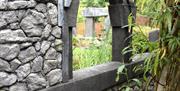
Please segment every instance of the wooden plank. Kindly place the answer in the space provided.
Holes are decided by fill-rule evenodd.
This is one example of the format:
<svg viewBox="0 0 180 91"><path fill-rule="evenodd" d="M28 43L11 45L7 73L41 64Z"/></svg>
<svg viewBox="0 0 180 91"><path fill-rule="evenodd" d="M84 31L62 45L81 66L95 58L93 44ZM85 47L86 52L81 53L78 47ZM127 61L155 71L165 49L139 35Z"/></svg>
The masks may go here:
<svg viewBox="0 0 180 91"><path fill-rule="evenodd" d="M72 33L73 27L77 26L76 25L77 15L79 4L79 0L73 0L71 3L70 7L65 7L64 9L64 1L62 0L58 0L58 13L59 11L58 18L58 25L62 27L62 38L64 46L63 45L62 60L62 72L63 82L67 82L68 81L71 79L72 79L72 74L73 76L72 71L73 71L72 64Z"/></svg>
<svg viewBox="0 0 180 91"><path fill-rule="evenodd" d="M84 9L82 13L83 16L86 17L103 17L104 15L104 17L108 16L108 9L104 8L98 8L91 7Z"/></svg>
<svg viewBox="0 0 180 91"><path fill-rule="evenodd" d="M64 44L63 48L62 57L62 72L63 82L67 82L71 77L70 76L71 73L70 70L71 72L70 65L71 64L69 58L70 60L70 40L69 36L70 36L69 28L67 22L67 13L68 12L64 11L64 23L62 31L62 39Z"/></svg>
<svg viewBox="0 0 180 91"><path fill-rule="evenodd" d="M79 6L79 0L72 0L71 5L70 7L64 9L67 11L67 18L68 26L71 27L76 27L77 19L78 10Z"/></svg>
<svg viewBox="0 0 180 91"><path fill-rule="evenodd" d="M82 70L74 71L74 78L71 80L69 82L60 84L53 87L51 87L40 91L102 91L113 86L118 84L118 83L122 83L126 81L126 77L123 75L121 75L121 79L117 82L115 80L117 76L117 74L116 76L117 70L120 64L119 62L109 62L111 63L102 64L94 67L88 68ZM132 71L134 66L136 66L144 63L142 62L144 61L138 61L126 65L127 68L129 68L128 71L128 75L129 79L136 77L144 73L141 72L137 73L133 73Z"/></svg>

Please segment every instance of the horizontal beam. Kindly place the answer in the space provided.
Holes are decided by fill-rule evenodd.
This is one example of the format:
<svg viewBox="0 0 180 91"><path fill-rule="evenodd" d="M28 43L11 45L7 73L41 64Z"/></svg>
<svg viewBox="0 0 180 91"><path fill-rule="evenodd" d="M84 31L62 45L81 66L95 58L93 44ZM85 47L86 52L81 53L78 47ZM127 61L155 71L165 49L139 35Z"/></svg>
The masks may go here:
<svg viewBox="0 0 180 91"><path fill-rule="evenodd" d="M115 82L117 70L120 64L119 62L108 62L110 63L103 64L93 67L76 71L74 71L73 79L66 83L63 83L40 91L101 91L105 89L109 88L117 84L116 80ZM133 73L132 70L134 66L140 64L144 62L142 61L137 61L139 62L134 62L126 65L126 66L129 70L128 73L129 77L134 77L139 75L141 73L137 74ZM125 77L123 76L121 76L121 81L120 79L119 83L122 83L126 81Z"/></svg>

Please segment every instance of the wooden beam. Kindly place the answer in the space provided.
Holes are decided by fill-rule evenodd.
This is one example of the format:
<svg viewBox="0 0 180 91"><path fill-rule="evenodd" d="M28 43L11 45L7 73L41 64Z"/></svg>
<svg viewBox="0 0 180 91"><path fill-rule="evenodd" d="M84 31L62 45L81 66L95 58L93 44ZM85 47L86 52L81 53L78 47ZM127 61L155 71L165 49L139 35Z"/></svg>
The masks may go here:
<svg viewBox="0 0 180 91"><path fill-rule="evenodd" d="M60 84L53 87L51 87L40 91L102 91L113 86L118 84L118 83L122 83L126 81L126 77L123 75L121 75L121 79L117 82L115 80L117 76L117 74L116 76L117 70L120 64L119 62L111 62L109 63L103 64L93 67L80 70L76 71L73 72L74 78L71 80L69 82ZM128 76L130 79L139 76L141 73L142 75L142 72L136 73L132 72L134 66L139 65L143 63L143 61L139 61L128 64L126 66L128 69Z"/></svg>

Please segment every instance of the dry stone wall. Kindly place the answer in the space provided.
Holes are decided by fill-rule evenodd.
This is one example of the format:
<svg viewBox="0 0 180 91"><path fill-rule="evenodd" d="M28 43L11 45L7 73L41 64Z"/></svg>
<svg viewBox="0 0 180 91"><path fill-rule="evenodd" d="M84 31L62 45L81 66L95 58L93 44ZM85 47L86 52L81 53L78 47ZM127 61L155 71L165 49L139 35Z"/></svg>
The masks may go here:
<svg viewBox="0 0 180 91"><path fill-rule="evenodd" d="M0 91L33 91L45 88L61 83L62 79L61 63L62 59L61 53L62 49L61 28L57 26L58 21L57 20L57 0L0 0Z"/></svg>

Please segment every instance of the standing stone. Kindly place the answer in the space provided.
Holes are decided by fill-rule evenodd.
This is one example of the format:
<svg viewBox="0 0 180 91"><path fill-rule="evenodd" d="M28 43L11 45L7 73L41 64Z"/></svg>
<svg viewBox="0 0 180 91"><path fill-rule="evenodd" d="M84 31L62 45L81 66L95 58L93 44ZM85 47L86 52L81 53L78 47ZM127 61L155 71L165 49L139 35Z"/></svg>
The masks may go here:
<svg viewBox="0 0 180 91"><path fill-rule="evenodd" d="M9 74L4 72L0 72L0 87L7 86L9 86L13 84L17 81L17 76L13 74Z"/></svg>
<svg viewBox="0 0 180 91"><path fill-rule="evenodd" d="M57 18L58 14L57 15L58 11L57 13L57 7L53 4L52 3L48 3L47 6L49 19L49 23L53 25L57 25L58 21L57 23L58 19L57 21L58 16Z"/></svg>
<svg viewBox="0 0 180 91"><path fill-rule="evenodd" d="M26 49L22 51L21 51L18 57L22 63L26 63L34 59L37 55L36 51L34 47L30 47Z"/></svg>
<svg viewBox="0 0 180 91"><path fill-rule="evenodd" d="M14 59L14 60L10 62L11 67L12 71L15 71L21 64L21 63L18 59Z"/></svg>
<svg viewBox="0 0 180 91"><path fill-rule="evenodd" d="M43 62L43 58L40 56L36 58L35 58L32 63L32 72L38 72L42 71Z"/></svg>
<svg viewBox="0 0 180 91"><path fill-rule="evenodd" d="M30 64L29 63L24 65L23 65L18 68L15 72L16 72L18 77L18 81L21 81L30 74Z"/></svg>
<svg viewBox="0 0 180 91"><path fill-rule="evenodd" d="M50 24L47 24L45 28L44 29L44 30L42 34L42 38L48 38L49 37L52 30L52 28Z"/></svg>
<svg viewBox="0 0 180 91"><path fill-rule="evenodd" d="M59 63L58 60L45 60L44 65L44 66L43 70L45 74L54 69L57 68Z"/></svg>
<svg viewBox="0 0 180 91"><path fill-rule="evenodd" d="M0 71L10 71L11 69L10 68L10 64L4 60L0 59Z"/></svg>
<svg viewBox="0 0 180 91"><path fill-rule="evenodd" d="M47 79L49 83L51 86L61 82L62 80L62 70L60 69L57 69L53 70L47 74Z"/></svg>
<svg viewBox="0 0 180 91"><path fill-rule="evenodd" d="M50 48L45 55L45 59L50 60L55 60L56 58L57 53L55 49L54 48Z"/></svg>
<svg viewBox="0 0 180 91"><path fill-rule="evenodd" d="M50 48L51 42L47 41L43 41L41 45L41 49L40 52L44 54L45 54L48 49Z"/></svg>
<svg viewBox="0 0 180 91"><path fill-rule="evenodd" d="M60 28L57 26L56 26L53 28L52 35L57 38L61 38L61 28Z"/></svg>
<svg viewBox="0 0 180 91"><path fill-rule="evenodd" d="M28 91L26 83L16 83L16 84L10 87L9 90L10 91Z"/></svg>
<svg viewBox="0 0 180 91"><path fill-rule="evenodd" d="M36 89L36 91L45 87L46 87L47 84L45 78L42 78L44 77L40 75L35 73L31 73L27 78L27 82L29 90L31 91L35 91Z"/></svg>
<svg viewBox="0 0 180 91"><path fill-rule="evenodd" d="M17 58L18 53L19 55L20 49L19 45L15 44L10 45L4 44L0 44L0 58L6 59L7 60L11 60L15 58L16 56Z"/></svg>

